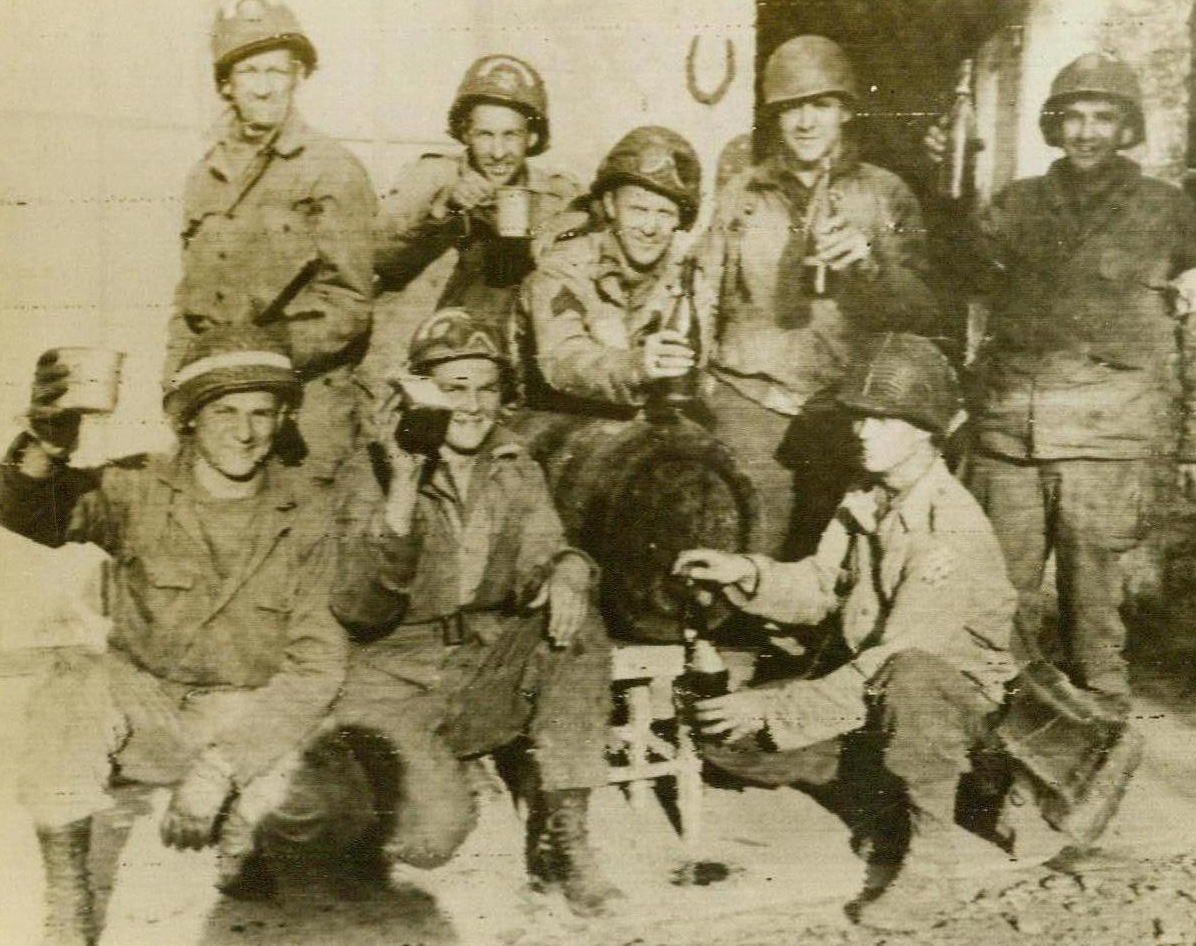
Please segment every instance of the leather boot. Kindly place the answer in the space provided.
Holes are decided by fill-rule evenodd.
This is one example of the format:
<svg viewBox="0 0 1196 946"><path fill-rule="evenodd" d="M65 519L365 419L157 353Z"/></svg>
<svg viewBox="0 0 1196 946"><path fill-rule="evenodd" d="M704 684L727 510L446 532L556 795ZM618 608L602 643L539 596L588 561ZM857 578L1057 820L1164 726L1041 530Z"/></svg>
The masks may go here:
<svg viewBox="0 0 1196 946"><path fill-rule="evenodd" d="M909 843L896 876L875 898L855 905L855 919L859 924L878 931L909 932L928 928L956 904L956 878L958 870L958 857L955 845L954 804L955 787L953 783L950 788L927 793L916 793L911 790L910 831Z"/></svg>
<svg viewBox="0 0 1196 946"><path fill-rule="evenodd" d="M273 898L277 891L276 880L257 844L256 832L234 808L223 825L217 849L217 876L216 887L221 893L234 899L245 901L265 901Z"/></svg>
<svg viewBox="0 0 1196 946"><path fill-rule="evenodd" d="M37 827L37 834L41 850L46 879L46 911L42 944L46 946L95 946L99 932L96 928L94 895L91 887L87 862L90 849L91 818L87 817L60 827Z"/></svg>
<svg viewBox="0 0 1196 946"><path fill-rule="evenodd" d="M527 855L527 868L533 888L543 892L558 884L572 912L578 916L589 917L604 914L608 901L623 897L623 893L604 876L588 840L587 822L590 791L586 789L570 789L539 793L532 798L528 816Z"/></svg>

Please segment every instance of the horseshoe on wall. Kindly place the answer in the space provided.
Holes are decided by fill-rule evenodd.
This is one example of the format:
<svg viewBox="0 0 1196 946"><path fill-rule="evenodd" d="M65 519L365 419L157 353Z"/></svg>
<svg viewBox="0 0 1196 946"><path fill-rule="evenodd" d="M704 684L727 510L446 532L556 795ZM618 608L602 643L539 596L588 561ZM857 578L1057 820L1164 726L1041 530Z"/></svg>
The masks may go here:
<svg viewBox="0 0 1196 946"><path fill-rule="evenodd" d="M711 92L699 88L696 72L696 58L701 35L695 34L691 40L686 57L686 75L687 87L692 97L697 101L706 105L714 105L720 102L725 96L735 78L736 60L734 42L729 38L725 40L725 62L723 78Z"/></svg>

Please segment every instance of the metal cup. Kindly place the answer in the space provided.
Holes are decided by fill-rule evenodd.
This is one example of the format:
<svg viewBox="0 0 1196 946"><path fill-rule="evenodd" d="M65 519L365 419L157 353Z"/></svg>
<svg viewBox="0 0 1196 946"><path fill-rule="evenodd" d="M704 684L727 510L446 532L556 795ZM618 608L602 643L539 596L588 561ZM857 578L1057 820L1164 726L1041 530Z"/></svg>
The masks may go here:
<svg viewBox="0 0 1196 946"><path fill-rule="evenodd" d="M533 191L526 187L509 185L498 187L496 195L496 228L499 236L509 238L530 238L532 230Z"/></svg>
<svg viewBox="0 0 1196 946"><path fill-rule="evenodd" d="M116 408L118 396L124 352L90 347L65 347L56 349L58 363L69 370L67 390L55 401L55 407L85 413L110 413Z"/></svg>

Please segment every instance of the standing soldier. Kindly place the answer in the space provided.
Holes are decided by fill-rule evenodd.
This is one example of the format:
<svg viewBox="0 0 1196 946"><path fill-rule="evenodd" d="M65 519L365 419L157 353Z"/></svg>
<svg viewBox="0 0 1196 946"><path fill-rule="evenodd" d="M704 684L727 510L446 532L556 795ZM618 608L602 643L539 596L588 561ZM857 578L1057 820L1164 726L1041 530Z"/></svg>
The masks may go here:
<svg viewBox="0 0 1196 946"><path fill-rule="evenodd" d="M978 288L992 294L988 338L974 369L974 413L978 451L971 468L970 485L993 522L1020 597L1016 640L1024 660L1044 656L1059 663L1077 685L1097 693L1110 711L1127 712L1131 695L1122 651L1127 634L1119 613L1124 588L1118 558L1141 541L1161 462L1179 460L1185 476L1196 470L1196 430L1191 321L1176 322L1174 300L1187 312L1196 298L1196 223L1189 202L1178 188L1144 176L1138 164L1118 153L1143 141L1144 123L1138 79L1127 65L1108 55L1088 53L1059 71L1039 121L1047 143L1064 151L1044 176L1015 181L999 195L971 238L972 254L962 254ZM1057 559L1061 636L1053 642L1042 642L1041 586L1049 553ZM936 127L925 139L930 157L941 161L946 136Z"/></svg>
<svg viewBox="0 0 1196 946"><path fill-rule="evenodd" d="M371 326L372 270L372 225L377 203L367 174L358 160L338 143L306 126L295 109L294 98L317 62L316 50L290 10L272 0L243 0L218 13L211 36L216 87L231 108L219 126L212 147L189 175L184 198L183 269L168 338L167 377L175 372L191 338L216 324L279 321L285 328L295 365L305 384L304 404L296 420L308 452L305 467L317 480L329 480L355 443L358 391L352 370L363 354Z"/></svg>
<svg viewBox="0 0 1196 946"><path fill-rule="evenodd" d="M605 749L610 709L610 644L592 601L593 565L586 555L568 546L539 465L497 420L509 383L507 360L493 326L461 309L447 309L428 319L411 341L409 363L452 412L442 439L427 437L421 448L384 447L375 459L346 467L339 572L332 609L362 644L354 649L337 717L343 725L382 737L402 770L401 810L380 813L394 828L385 847L395 859L428 865L445 862L472 825L452 823L463 775L452 759L496 750L527 731L539 785L529 798L527 869L536 887L559 886L574 913L598 914L618 891L603 878L586 836L590 789L606 783ZM414 421L421 407L407 403L401 426L433 430Z"/></svg>
<svg viewBox="0 0 1196 946"><path fill-rule="evenodd" d="M37 829L47 876L47 946L83 946L97 941L88 860L92 815L110 805L104 794L115 766L124 780L174 787L160 833L165 844L183 849L219 844L220 888L232 895L259 896L270 884L254 851L254 830L270 811L282 805L304 741L319 723L343 680L346 640L328 608L335 547L327 537L328 510L322 491L309 501L306 475L275 462L273 444L302 390L283 347L256 328L218 327L196 338L167 391L165 406L181 441L175 456L149 457L87 470L68 468L80 414L57 403L80 381L50 352L37 363L28 433L21 435L7 454L0 480L0 525L43 544L94 543L113 557L108 589L114 629L106 652L56 667L32 697L28 716L29 748L22 763L21 791Z"/></svg>
<svg viewBox="0 0 1196 946"><path fill-rule="evenodd" d="M384 200L377 226L375 262L382 290L400 290L449 250L456 249L460 257L440 298L439 307L460 306L505 329L520 283L532 268L531 239L549 218L565 209L581 192L574 178L530 164L527 159L545 153L550 143L547 93L541 76L528 63L508 55L487 55L473 63L464 76L448 114L449 134L466 147L460 156L428 154L402 170ZM496 204L499 187L522 187L528 200L525 234L507 237L499 234Z"/></svg>
<svg viewBox="0 0 1196 946"><path fill-rule="evenodd" d="M919 205L897 176L858 159L855 144L845 136L859 93L853 68L838 45L821 36L798 36L779 47L767 61L763 78L764 120L775 135L772 151L760 164L733 177L721 192L703 260L720 287L717 351L713 355L715 432L743 463L760 496L760 525L754 548L771 555L787 557L813 543L841 495L852 463L846 421L828 409L826 394L840 378L861 339L870 332L896 328L935 332L938 305L922 278L927 265ZM802 502L795 510L795 489Z"/></svg>
<svg viewBox="0 0 1196 946"><path fill-rule="evenodd" d="M523 351L530 407L607 414L629 414L644 402L653 383L695 370L697 354L689 337L668 325L672 311L682 302L683 233L693 225L700 205L701 167L691 144L671 129L650 126L633 129L618 142L600 164L590 195L602 220L595 229L563 239L544 252L524 289L524 303L531 321L530 351ZM709 319L711 300L704 300L692 313L702 327Z"/></svg>

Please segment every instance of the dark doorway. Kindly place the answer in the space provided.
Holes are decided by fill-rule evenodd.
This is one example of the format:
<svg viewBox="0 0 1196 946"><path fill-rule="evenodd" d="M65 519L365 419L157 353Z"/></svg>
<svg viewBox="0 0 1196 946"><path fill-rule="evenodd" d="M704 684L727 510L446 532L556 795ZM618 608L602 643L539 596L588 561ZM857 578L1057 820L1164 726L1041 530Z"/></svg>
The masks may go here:
<svg viewBox="0 0 1196 946"><path fill-rule="evenodd" d="M892 169L916 186L922 136L929 121L948 107L960 60L975 54L982 41L1021 12L1022 0L757 0L757 76L762 76L764 63L777 46L794 36L810 33L826 36L841 44L854 63L864 95L856 131L865 160ZM767 129L757 127L757 158L767 146Z"/></svg>

